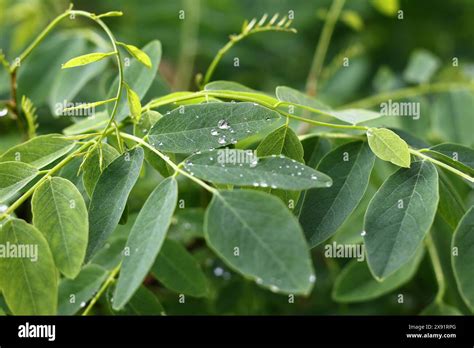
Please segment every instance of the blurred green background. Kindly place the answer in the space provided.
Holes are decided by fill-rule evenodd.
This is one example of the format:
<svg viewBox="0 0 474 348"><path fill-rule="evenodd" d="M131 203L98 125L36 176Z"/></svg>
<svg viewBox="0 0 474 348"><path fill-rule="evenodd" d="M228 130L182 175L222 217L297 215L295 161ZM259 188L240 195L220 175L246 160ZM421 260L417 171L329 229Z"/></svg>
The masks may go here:
<svg viewBox="0 0 474 348"><path fill-rule="evenodd" d="M101 13L113 10L123 10L124 17L105 18L118 40L141 47L153 39L161 40L163 51L160 72L147 95L148 100L174 90L195 90L194 76L198 73L204 73L215 54L228 41L228 35L239 32L244 19L260 18L264 13L285 15L294 10L294 25L298 33L264 33L253 36L237 44L224 58L214 74L213 80L231 80L272 94L276 86L285 85L303 91L321 30L331 1L319 0L127 0L81 0L74 2L75 9ZM339 106L373 94L419 84L406 78L405 72L416 52L428 52L427 61L437 61L438 67L426 82L474 82L474 0L399 0L404 19L399 19L396 12L388 13L368 0L351 0L346 2L330 43L321 79L318 97L333 106ZM406 294L404 307L396 304L396 292L376 300L354 305L338 304L331 300L330 293L335 277L345 263L326 259L316 252L315 261L318 278L313 295L307 299L297 299L296 305L289 305L284 296L270 293L232 273L205 248L198 243L195 255L201 261L214 284L212 300L189 300L186 307L176 304L174 293L158 289L160 299L170 314L310 314L416 314L428 305L436 289L429 260L424 259L416 279L398 291ZM60 65L72 57L108 47L103 34L94 24L83 19L63 22L22 65L19 76L19 95L28 95L39 110L39 134L59 132L74 120L52 117L54 105L64 93ZM472 146L474 141L474 97L471 89L417 97L422 106L422 118L416 122L410 119L377 121L401 128L431 143L450 141ZM68 1L52 0L0 0L0 47L11 62L49 22L68 7ZM96 64L80 72L71 89L76 100L91 101L105 99L116 72L112 62ZM118 230L111 242L111 250L120 250L134 215L157 182L156 175L147 170L141 183L135 188L129 203L130 221ZM0 153L22 140L14 122L6 117L0 117ZM173 226L178 240L199 234L199 220L183 215ZM180 183L180 195L197 208L208 200L191 183ZM357 211L359 215L342 227L351 238L358 232L366 201ZM371 186L372 194L392 167L379 164ZM3 69L0 73L0 100L9 99L9 81ZM450 231L444 231L438 224L439 243L448 245ZM350 58L350 65L342 70L341 61L346 56ZM104 253L104 264L110 263L113 254ZM453 68L452 57L459 58L459 66ZM232 60L239 57L240 67L234 67ZM179 230L190 225L195 233ZM178 18L181 10L185 10L185 21ZM455 295L452 304L462 307ZM195 214L202 217L200 207Z"/></svg>

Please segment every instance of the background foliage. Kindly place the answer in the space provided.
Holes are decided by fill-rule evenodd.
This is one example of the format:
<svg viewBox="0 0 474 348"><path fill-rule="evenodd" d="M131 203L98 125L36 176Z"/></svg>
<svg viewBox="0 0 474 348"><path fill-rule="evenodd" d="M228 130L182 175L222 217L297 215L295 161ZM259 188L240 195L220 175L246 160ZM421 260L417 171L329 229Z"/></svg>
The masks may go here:
<svg viewBox="0 0 474 348"><path fill-rule="evenodd" d="M325 258L322 244L311 250L317 280L310 294L296 298L295 303L288 303L288 296L274 293L232 271L204 242L204 209L209 203L219 215L220 202L187 178L178 177L178 197L185 200L185 209L177 209L161 251L144 283L130 303L121 310L120 314L245 314L415 314L440 311L433 302L439 292L438 284L428 252L417 251L414 261L391 276L383 289L376 283L365 262ZM304 92L315 48L331 1L279 0L239 1L235 0L131 1L83 1L75 1L75 8L97 13L121 9L125 16L106 19L119 41L142 47L154 40L160 40L163 52L153 51L161 60L158 73L142 100L142 105L154 98L179 90L196 90L194 75L204 72L216 53L227 41L229 34L240 32L243 20L267 14L295 12L294 26L299 33L264 33L253 36L236 45L216 69L213 79L233 81L273 95L276 87L284 85ZM474 4L470 1L399 1L405 19L400 20L366 0L353 0L346 3L331 40L319 84L318 100L337 108L368 96L426 83L472 83L474 79L474 59L473 32ZM38 134L60 133L77 120L53 116L55 104L74 96L76 100L95 101L109 98L109 87L116 77L116 67L109 61L102 61L77 70L61 72L61 64L73 57L95 51L104 51L105 37L84 19L63 22L33 53L21 68L18 78L19 95L27 95L37 109ZM59 288L58 314L75 314L88 302L120 260L120 254L140 210L163 176L147 164L131 192L124 215L114 217L122 222L107 238L106 245L74 280L63 279ZM401 118L387 118L373 122L373 126L395 127L411 134L430 146L445 142L457 143L471 148L474 144L474 98L472 89L414 96L403 100L421 102L421 118L417 121ZM440 191L440 204L431 231L431 247L437 250L446 288L443 304L452 306L455 313L471 314L473 300L459 293L451 266L451 243L452 235L462 216L474 202L472 187L449 172L440 172L439 183L451 189ZM8 57L17 56L51 20L67 8L67 2L34 0L18 1L0 0L0 46ZM395 165L372 158L375 162L366 193L352 215L327 243L362 243L363 218L370 199L390 174L399 169ZM90 196L99 175L86 165L82 182L74 176L79 163L73 162L60 173L75 184L83 196ZM3 117L0 121L0 154L24 140L13 120ZM17 216L35 222L35 226L52 224L41 219L47 212L30 211L31 206L25 204L16 211ZM113 287L109 288L92 310L98 314L118 314L112 309ZM0 70L0 100L9 98L8 74ZM346 139L323 139L321 146L344 146ZM330 158L317 168L328 175L335 164ZM119 155L113 148L105 148L107 164ZM41 189L66 189L59 179ZM74 308L67 304L69 294L74 291L79 295ZM347 150L371 155L360 143ZM471 238L462 225L457 231L457 238ZM350 57L350 66L341 70L340 61L345 56ZM170 259L176 261L187 274L179 274ZM61 273L76 274L78 270L65 266ZM177 301L180 293L187 294L185 306ZM459 57L460 67L452 68L452 57ZM188 16L184 22L177 17L183 8ZM428 64L436 65L432 74L425 69ZM362 107L377 109L379 101ZM406 136L405 140L414 147L417 141ZM304 151L305 163L310 164L309 151ZM290 121L291 128L297 133L299 125ZM404 304L398 303L398 294L404 294ZM239 67L233 67L234 57L239 57ZM171 109L166 106L159 110L164 114ZM299 152L285 156L298 159ZM249 147L256 148L258 143L249 141ZM52 245L61 246L59 241L47 241ZM303 227L314 222L301 220ZM0 307L8 313L7 307L0 301ZM267 150L261 144L256 152ZM303 147L311 148L311 144L303 142ZM326 239L322 235L315 245ZM42 279L46 284L55 280Z"/></svg>

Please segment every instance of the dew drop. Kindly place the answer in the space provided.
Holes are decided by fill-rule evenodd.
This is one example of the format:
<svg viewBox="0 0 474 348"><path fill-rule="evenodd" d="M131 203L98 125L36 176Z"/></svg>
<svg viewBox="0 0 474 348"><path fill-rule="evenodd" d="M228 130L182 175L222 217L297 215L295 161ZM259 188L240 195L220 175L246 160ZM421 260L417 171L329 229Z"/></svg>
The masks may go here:
<svg viewBox="0 0 474 348"><path fill-rule="evenodd" d="M367 234L366 231L362 231L361 234L361 236L365 236Z"/></svg>
<svg viewBox="0 0 474 348"><path fill-rule="evenodd" d="M314 283L316 280L316 276L312 274L312 275L309 276L309 281L310 283Z"/></svg>
<svg viewBox="0 0 474 348"><path fill-rule="evenodd" d="M276 189L278 187L275 185L271 185L271 187L272 189Z"/></svg>
<svg viewBox="0 0 474 348"><path fill-rule="evenodd" d="M299 172L297 174L298 176L302 176L300 175L303 173Z"/></svg>
<svg viewBox="0 0 474 348"><path fill-rule="evenodd" d="M221 144L221 145L226 143L225 137L222 137L218 139L218 143Z"/></svg>
<svg viewBox="0 0 474 348"><path fill-rule="evenodd" d="M327 182L326 185L327 187L331 187L332 185L332 183L331 182Z"/></svg>
<svg viewBox="0 0 474 348"><path fill-rule="evenodd" d="M216 129L212 129L211 131L211 135L215 136L219 135L219 133Z"/></svg>
<svg viewBox="0 0 474 348"><path fill-rule="evenodd" d="M86 306L86 301L85 303L84 301L80 303L80 307L83 308Z"/></svg>
<svg viewBox="0 0 474 348"><path fill-rule="evenodd" d="M270 288L271 291L274 292L278 292L279 290L279 288L275 285L271 285Z"/></svg>
<svg viewBox="0 0 474 348"><path fill-rule="evenodd" d="M223 119L218 121L218 128L221 129L229 129L230 127L229 122Z"/></svg>
<svg viewBox="0 0 474 348"><path fill-rule="evenodd" d="M8 208L8 206L4 204L0 204L0 214L2 214L6 212Z"/></svg>
<svg viewBox="0 0 474 348"><path fill-rule="evenodd" d="M317 175L313 174L311 176L312 181L313 180L317 180L318 179Z"/></svg>
<svg viewBox="0 0 474 348"><path fill-rule="evenodd" d="M265 188L269 186L268 185L266 182L263 182L259 185L262 185L260 186Z"/></svg>
<svg viewBox="0 0 474 348"><path fill-rule="evenodd" d="M260 278L256 278L256 283L258 284L262 284L263 282L264 281Z"/></svg>
<svg viewBox="0 0 474 348"><path fill-rule="evenodd" d="M259 187L259 183L255 182L253 184L254 187Z"/></svg>
<svg viewBox="0 0 474 348"><path fill-rule="evenodd" d="M223 275L224 273L224 269L220 267L216 267L213 271L213 272L216 277L219 277Z"/></svg>
<svg viewBox="0 0 474 348"><path fill-rule="evenodd" d="M2 108L0 111L0 117L3 117L7 115L8 113L8 109L6 108Z"/></svg>

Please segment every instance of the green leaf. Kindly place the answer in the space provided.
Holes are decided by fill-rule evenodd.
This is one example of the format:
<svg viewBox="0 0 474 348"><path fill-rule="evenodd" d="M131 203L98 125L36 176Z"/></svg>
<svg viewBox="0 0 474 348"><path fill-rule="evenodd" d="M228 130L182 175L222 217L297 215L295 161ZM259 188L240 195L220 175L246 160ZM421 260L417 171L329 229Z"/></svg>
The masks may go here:
<svg viewBox="0 0 474 348"><path fill-rule="evenodd" d="M75 135L85 133L90 131L103 129L109 121L108 114L105 112L98 112L93 115L86 118L63 129L63 133L66 135Z"/></svg>
<svg viewBox="0 0 474 348"><path fill-rule="evenodd" d="M369 145L374 154L381 159L392 163L401 167L410 167L410 161L411 163L410 155L407 143L392 131L384 128L370 128L367 132L367 136Z"/></svg>
<svg viewBox="0 0 474 348"><path fill-rule="evenodd" d="M136 292L127 304L121 310L114 312L114 314L123 315L146 315L150 316L155 315L165 315L165 312L161 304L153 293L153 292L141 285ZM113 299L112 304L115 305L116 298L114 296Z"/></svg>
<svg viewBox="0 0 474 348"><path fill-rule="evenodd" d="M441 94L438 94L433 104L432 113L433 127L436 135L447 141L461 144L472 147L474 144L474 139L472 135L472 111L474 108L474 93L469 90L463 90L455 90Z"/></svg>
<svg viewBox="0 0 474 348"><path fill-rule="evenodd" d="M431 226L435 215L439 199L438 186L438 175L436 169L429 161L413 162L410 169L400 169L388 178L377 192L369 204L365 217L365 233L364 237L370 269L377 278L385 278L403 266L413 255Z"/></svg>
<svg viewBox="0 0 474 348"><path fill-rule="evenodd" d="M68 115L73 116L75 115L74 111L78 110L91 109L93 110L96 107L111 103L116 101L116 98L111 98L109 99L92 102L85 103L81 103L78 105L61 109L58 110L58 114L59 116L64 115Z"/></svg>
<svg viewBox="0 0 474 348"><path fill-rule="evenodd" d="M65 139L61 134L50 134L36 137L28 141L13 147L0 156L0 162L13 161L17 161L29 164L39 169L51 163L71 151L75 144L73 140Z"/></svg>
<svg viewBox="0 0 474 348"><path fill-rule="evenodd" d="M261 157L273 155L283 155L300 163L304 163L303 152L303 147L297 136L291 128L286 125L284 125L266 136L259 145L256 150L257 156ZM298 200L300 192L280 190L271 189L267 191L281 198L283 202L289 206L294 206Z"/></svg>
<svg viewBox="0 0 474 348"><path fill-rule="evenodd" d="M203 230L205 209L201 208L188 208L186 209L178 209L174 215L169 230L168 234L168 238L181 242L184 244L186 244L197 238L204 238L204 234Z"/></svg>
<svg viewBox="0 0 474 348"><path fill-rule="evenodd" d="M38 173L38 170L30 165L22 162L15 162L6 162L0 163L0 202L5 202L35 178Z"/></svg>
<svg viewBox="0 0 474 348"><path fill-rule="evenodd" d="M474 311L474 278L473 274L474 252L474 207L471 207L463 217L454 233L452 241L452 255L451 259L454 273L459 291L464 301L473 313Z"/></svg>
<svg viewBox="0 0 474 348"><path fill-rule="evenodd" d="M161 58L162 52L161 44L157 39L149 43L142 48L143 52L148 55L151 61L152 65L151 69L145 66L139 60L132 60L129 65L124 68L124 80L133 91L139 96L140 100L144 98L146 94L153 82L157 73ZM126 98L121 98L119 102L116 117L116 121L121 121L131 114ZM108 96L115 96L118 88L118 76L111 87ZM112 105L108 109L109 115L112 111Z"/></svg>
<svg viewBox="0 0 474 348"><path fill-rule="evenodd" d="M14 315L56 315L58 285L57 280L57 274L52 255L46 241L40 232L33 226L22 220L13 218L7 221L0 229L0 242L2 253L0 260L0 276L3 295L9 308ZM17 253L14 257L11 253L14 249ZM18 254L23 250L23 255Z"/></svg>
<svg viewBox="0 0 474 348"><path fill-rule="evenodd" d="M403 74L405 81L418 84L425 83L429 82L433 75L437 71L441 64L440 59L427 50L422 49L418 49L413 52L410 56L408 64Z"/></svg>
<svg viewBox="0 0 474 348"><path fill-rule="evenodd" d="M457 144L448 143L444 143L432 147L428 150L426 150L423 152L434 158L446 162L452 166L470 175L474 175L474 150L471 148Z"/></svg>
<svg viewBox="0 0 474 348"><path fill-rule="evenodd" d="M116 227L123 213L130 192L138 178L143 161L144 154L142 148L138 147L125 153L118 157L108 166L103 171L94 189L89 208L89 242L85 260L90 260L93 255L102 247L106 239L113 231Z"/></svg>
<svg viewBox="0 0 474 348"><path fill-rule="evenodd" d="M381 117L382 115L381 113L363 109L343 109L345 110L330 111L330 115L338 119L347 123L354 124L354 125L360 123L376 119Z"/></svg>
<svg viewBox="0 0 474 348"><path fill-rule="evenodd" d="M460 220L465 213L466 210L463 202L458 193L452 184L449 178L446 174L439 170L439 185L440 199L438 207L438 213L450 227L454 230L457 226Z"/></svg>
<svg viewBox="0 0 474 348"><path fill-rule="evenodd" d="M122 47L123 47L136 59L147 67L150 68L152 67L152 63L150 57L144 52L135 46L127 44L121 43L120 43Z"/></svg>
<svg viewBox="0 0 474 348"><path fill-rule="evenodd" d="M279 101L292 103L310 107L317 110L322 110L327 111L331 110L331 107L310 96L295 89L289 87L283 86L278 86L275 93Z"/></svg>
<svg viewBox="0 0 474 348"><path fill-rule="evenodd" d="M43 233L50 247L56 266L66 277L71 278L76 277L80 270L84 259L87 245L88 235L88 215L86 205L81 194L71 182L65 179L58 177L50 177L36 189L33 195L32 202L33 223L36 228Z"/></svg>
<svg viewBox="0 0 474 348"><path fill-rule="evenodd" d="M399 2L399 0L372 0L372 5L380 12L385 15L390 16L395 16L400 7Z"/></svg>
<svg viewBox="0 0 474 348"><path fill-rule="evenodd" d="M81 308L84 308L87 302L93 297L105 280L107 276L107 270L97 265L91 264L84 267L75 279L68 279L64 278L59 285L58 306L58 315L73 315L78 312Z"/></svg>
<svg viewBox="0 0 474 348"><path fill-rule="evenodd" d="M154 262L161 248L171 221L177 201L177 183L173 176L161 182L157 187L150 195L140 212L130 233L126 246L129 251L129 255L124 255L120 274L114 296L113 308L117 310L123 307L130 299L143 281Z"/></svg>
<svg viewBox="0 0 474 348"><path fill-rule="evenodd" d="M134 135L141 138L148 134L148 133L152 127L162 116L159 112L151 110L148 110L143 113L139 119L138 123L134 124Z"/></svg>
<svg viewBox="0 0 474 348"><path fill-rule="evenodd" d="M442 302L433 302L420 313L420 315L435 316L447 316L462 315L462 313L455 307L446 304Z"/></svg>
<svg viewBox="0 0 474 348"><path fill-rule="evenodd" d="M332 182L331 178L324 174L291 159L284 157L283 155L258 158L249 150L224 149L215 151L205 152L191 156L184 163L184 168L193 175L208 181L223 184L230 184L244 186L265 187L285 189L290 190L301 190L316 187L327 187L331 186Z"/></svg>
<svg viewBox="0 0 474 348"><path fill-rule="evenodd" d="M124 85L126 86L127 96L128 105L132 118L134 121L134 123L136 123L140 120L141 112L141 107L140 98L128 85Z"/></svg>
<svg viewBox="0 0 474 348"><path fill-rule="evenodd" d="M221 92L230 91L234 91L239 92L239 94L243 96L248 97L259 100L265 103L272 105L277 104L278 100L272 96L266 94L243 85L232 81L214 81L207 84L204 88L204 90L209 91L223 91Z"/></svg>
<svg viewBox="0 0 474 348"><path fill-rule="evenodd" d="M175 241L167 239L165 240L153 266L151 270L154 276L166 287L173 291L195 297L202 297L207 296L209 290L207 280L199 265L192 255L179 243Z"/></svg>
<svg viewBox="0 0 474 348"><path fill-rule="evenodd" d="M265 137L259 145L256 150L259 157L282 154L301 163L304 163L303 154L303 148L297 136L292 129L285 125L283 125Z"/></svg>
<svg viewBox="0 0 474 348"><path fill-rule="evenodd" d="M148 133L151 128L162 116L160 113L152 110L148 110L142 114L138 123L134 125L134 135L141 138L145 137ZM164 177L168 177L174 173L174 171L163 159L148 148L144 147L145 160L156 170ZM176 160L174 154L167 154L172 161Z"/></svg>
<svg viewBox="0 0 474 348"><path fill-rule="evenodd" d="M79 56L71 59L62 65L61 68L63 69L81 66L96 62L110 56L115 55L115 52L109 52L107 53L92 53L84 55Z"/></svg>
<svg viewBox="0 0 474 348"><path fill-rule="evenodd" d="M415 257L397 271L380 282L373 277L366 262L360 262L355 260L348 264L338 275L333 287L332 298L337 302L345 303L362 302L372 300L390 292L400 287L409 281L415 274L424 254L423 247L420 247L416 253Z"/></svg>
<svg viewBox="0 0 474 348"><path fill-rule="evenodd" d="M247 277L254 280L259 284L276 292L296 294L309 294L313 286L315 278L308 246L297 220L278 198L261 192L246 190L223 191L214 196L207 210L205 218L205 235L208 245L232 268Z"/></svg>
<svg viewBox="0 0 474 348"><path fill-rule="evenodd" d="M365 142L352 142L343 145L332 151L324 157L319 165L318 170L325 172L334 180L331 188L312 189L305 194L302 203L299 219L311 247L313 247L331 237L351 214L362 199L367 188L375 157Z"/></svg>
<svg viewBox="0 0 474 348"><path fill-rule="evenodd" d="M100 168L100 164L99 159L100 149L96 148L89 157L85 160L83 167L83 183L87 193L91 198L97 182L102 172ZM113 147L106 143L101 143L102 161L103 170L118 157L120 156L119 152Z"/></svg>
<svg viewBox="0 0 474 348"><path fill-rule="evenodd" d="M287 102L292 104L297 109L295 110L288 109L287 112L303 114L309 111L318 114L322 112L327 116L331 116L348 123L355 124L367 121L381 117L380 113L362 109L349 109L336 111L331 109L330 107L315 99L303 93L291 88L283 86L279 86L276 90L276 95L281 102ZM287 109L288 105L283 108ZM306 107L308 108L302 108L301 106Z"/></svg>
<svg viewBox="0 0 474 348"><path fill-rule="evenodd" d="M255 134L272 125L281 117L274 111L252 103L207 103L180 107L162 117L152 128L149 133L150 143L159 150L176 153L190 153L228 145Z"/></svg>
<svg viewBox="0 0 474 348"><path fill-rule="evenodd" d="M91 80L95 78L105 70L108 63L104 60L95 64L91 64L79 69L70 69L62 70L57 74L55 74L55 78L51 85L50 91L48 97L48 104L53 115L58 116L58 106L66 102L71 101L76 97Z"/></svg>

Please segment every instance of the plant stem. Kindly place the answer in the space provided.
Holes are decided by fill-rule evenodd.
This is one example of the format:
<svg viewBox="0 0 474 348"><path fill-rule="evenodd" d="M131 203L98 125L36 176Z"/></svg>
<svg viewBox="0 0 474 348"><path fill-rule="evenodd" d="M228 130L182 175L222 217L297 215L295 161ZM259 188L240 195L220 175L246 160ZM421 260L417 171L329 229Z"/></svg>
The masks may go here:
<svg viewBox="0 0 474 348"><path fill-rule="evenodd" d="M88 147L92 145L96 141L88 141L76 150L71 153L55 166L45 172L40 170L39 174L46 174L18 199L10 206L8 208L0 217L0 221L4 219L14 211L29 198L40 185L47 180L47 178L54 174L73 159L75 155L81 152Z"/></svg>
<svg viewBox="0 0 474 348"><path fill-rule="evenodd" d="M177 172L187 177L201 186L210 192L214 194L218 194L218 190L210 186L203 181L195 177L186 171L181 168L181 164L177 165L169 159L169 157L160 152L147 142L143 139L126 133L120 133L123 138L131 140L141 145L146 147L160 157Z"/></svg>
<svg viewBox="0 0 474 348"><path fill-rule="evenodd" d="M334 0L330 9L327 15L326 20L319 39L315 52L313 60L307 80L306 87L306 93L311 96L315 96L317 92L317 87L319 76L321 72L327 51L334 29L336 23L346 0Z"/></svg>
<svg viewBox="0 0 474 348"><path fill-rule="evenodd" d="M200 92L193 93L167 100L162 102L158 99L150 102L145 108L151 108L181 101L193 99L198 97L207 96L253 102L276 111L288 118L292 118L303 122L318 126L339 129L365 130L369 127L350 125L343 125L321 122L290 114L279 109L278 106L284 104L293 105L300 108L302 105L285 102L279 102L275 104L271 104L254 96L239 94L239 92L233 91L198 91ZM454 168L447 164L425 155L419 150L409 148L409 152L416 156L429 161L471 182L474 182L474 178ZM308 107L306 109L324 114L324 112L319 110ZM352 137L359 138L362 136L356 135L347 135L347 137ZM336 136L341 138L341 135Z"/></svg>
<svg viewBox="0 0 474 348"><path fill-rule="evenodd" d="M23 61L28 57L31 53L44 39L62 20L70 15L72 11L69 9L57 17L51 22L49 24L37 37L19 56L17 59L19 64L13 63L11 65L10 72L11 74L15 72Z"/></svg>
<svg viewBox="0 0 474 348"><path fill-rule="evenodd" d="M62 14L56 17L38 36L20 55L18 58L20 64L11 64L10 72L12 83L12 97L14 105L16 106L16 81L15 79L17 70L20 65L45 38L63 19L69 16L81 16L90 19L99 25L104 31L110 40L116 56L118 69L119 79L118 88L115 99L115 103L108 122L97 143L99 145L107 133L109 128L115 121L115 117L122 92L123 74L123 69L120 52L117 47L117 42L113 34L105 23L95 15L86 11L72 10L72 6Z"/></svg>
<svg viewBox="0 0 474 348"><path fill-rule="evenodd" d="M445 293L446 287L446 283L437 249L430 234L427 235L426 242L427 248L429 252L433 267L433 268L438 285L438 291L435 298L435 303L441 303Z"/></svg>
<svg viewBox="0 0 474 348"><path fill-rule="evenodd" d="M90 302L87 307L82 314L82 316L87 316L91 310L110 285L115 281L115 278L120 270L121 266L121 262L116 268L111 271L108 277L100 289Z"/></svg>
<svg viewBox="0 0 474 348"><path fill-rule="evenodd" d="M462 83L440 82L441 83L425 84L413 87L409 87L386 92L375 95L359 100L346 104L340 108L368 108L378 106L380 103L385 102L390 99L394 100L406 98L425 94L446 92L455 89L469 89L474 91L474 83Z"/></svg>
<svg viewBox="0 0 474 348"><path fill-rule="evenodd" d="M427 160L451 172L469 181L470 182L474 182L474 178L451 166L445 163L428 156L417 150L410 148L409 149L410 153L425 160Z"/></svg>
<svg viewBox="0 0 474 348"><path fill-rule="evenodd" d="M266 26L262 27L256 27L246 32L242 32L237 35L232 35L229 42L220 49L209 66L200 85L201 89L210 81L213 74L217 66L225 54L237 43L247 37L257 33L272 31L276 31L291 32L296 33L296 30L292 28L279 27L271 26Z"/></svg>

